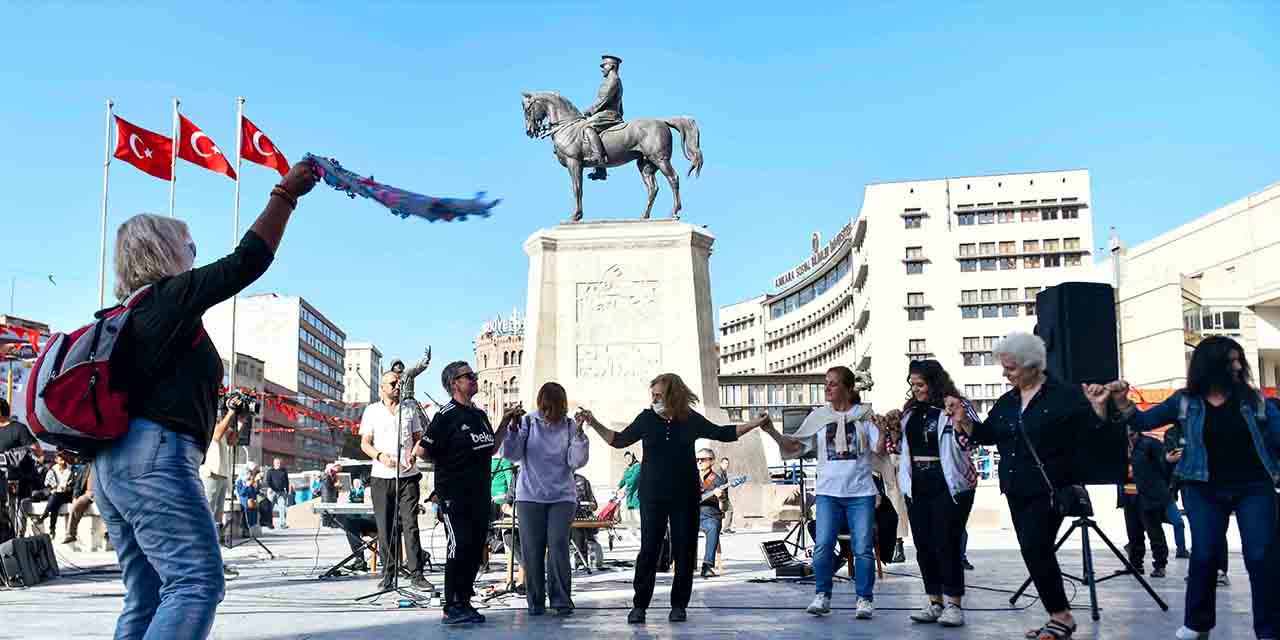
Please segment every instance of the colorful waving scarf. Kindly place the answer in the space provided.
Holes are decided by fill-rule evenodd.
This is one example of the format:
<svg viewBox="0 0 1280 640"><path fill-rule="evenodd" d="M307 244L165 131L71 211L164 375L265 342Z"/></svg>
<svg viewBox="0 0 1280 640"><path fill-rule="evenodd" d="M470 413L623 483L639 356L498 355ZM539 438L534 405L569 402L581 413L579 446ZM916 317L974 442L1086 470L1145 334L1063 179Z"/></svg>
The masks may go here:
<svg viewBox="0 0 1280 640"><path fill-rule="evenodd" d="M315 166L323 182L355 199L357 195L376 200L403 219L412 216L424 218L431 222L440 221L464 220L469 216L489 217L491 211L501 200L484 201L484 192L478 193L475 199L440 198L417 194L377 182L371 177L363 177L343 168L336 159L324 158L308 153L303 160Z"/></svg>

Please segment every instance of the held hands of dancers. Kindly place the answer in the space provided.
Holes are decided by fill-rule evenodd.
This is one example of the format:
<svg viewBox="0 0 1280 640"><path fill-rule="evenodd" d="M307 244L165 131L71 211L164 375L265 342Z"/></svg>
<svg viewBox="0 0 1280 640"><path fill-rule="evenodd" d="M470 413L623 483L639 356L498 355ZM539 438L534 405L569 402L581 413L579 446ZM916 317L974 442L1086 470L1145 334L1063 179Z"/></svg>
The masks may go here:
<svg viewBox="0 0 1280 640"><path fill-rule="evenodd" d="M522 405L518 405L504 412L499 428L500 429L506 428L510 434L518 432L521 420L526 413Z"/></svg>
<svg viewBox="0 0 1280 640"><path fill-rule="evenodd" d="M971 434L973 425L963 403L959 397L949 395L944 398L944 411L951 419L956 428L966 434Z"/></svg>

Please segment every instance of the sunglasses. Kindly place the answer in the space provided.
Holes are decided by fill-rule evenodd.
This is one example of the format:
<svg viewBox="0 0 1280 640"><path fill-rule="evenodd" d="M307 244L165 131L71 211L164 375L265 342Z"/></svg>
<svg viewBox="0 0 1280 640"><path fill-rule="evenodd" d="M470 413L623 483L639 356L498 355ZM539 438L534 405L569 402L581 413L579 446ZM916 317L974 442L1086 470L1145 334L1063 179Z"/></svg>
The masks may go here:
<svg viewBox="0 0 1280 640"><path fill-rule="evenodd" d="M714 460L714 458L713 458L700 457L696 459L699 461L707 461L709 462Z"/></svg>
<svg viewBox="0 0 1280 640"><path fill-rule="evenodd" d="M399 380L388 382L384 382L383 385L387 387L395 389L395 388L399 388L400 384Z"/></svg>
<svg viewBox="0 0 1280 640"><path fill-rule="evenodd" d="M478 375L473 372L467 372L454 377L454 381L465 378L469 380L474 382L478 379Z"/></svg>

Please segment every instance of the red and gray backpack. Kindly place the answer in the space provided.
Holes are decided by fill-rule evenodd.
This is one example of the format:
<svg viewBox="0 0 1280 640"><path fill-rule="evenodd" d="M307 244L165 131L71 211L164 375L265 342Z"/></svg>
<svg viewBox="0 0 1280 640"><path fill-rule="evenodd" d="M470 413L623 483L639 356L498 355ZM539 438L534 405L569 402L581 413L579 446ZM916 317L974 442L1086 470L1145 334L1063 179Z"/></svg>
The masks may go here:
<svg viewBox="0 0 1280 640"><path fill-rule="evenodd" d="M33 434L42 441L80 454L90 454L103 445L124 435L128 431L127 394L121 385L113 386L110 382L110 362L131 311L150 290L149 285L139 289L120 305L97 312L93 323L83 326L68 334L60 333L53 335L37 358L26 388L27 418Z"/></svg>

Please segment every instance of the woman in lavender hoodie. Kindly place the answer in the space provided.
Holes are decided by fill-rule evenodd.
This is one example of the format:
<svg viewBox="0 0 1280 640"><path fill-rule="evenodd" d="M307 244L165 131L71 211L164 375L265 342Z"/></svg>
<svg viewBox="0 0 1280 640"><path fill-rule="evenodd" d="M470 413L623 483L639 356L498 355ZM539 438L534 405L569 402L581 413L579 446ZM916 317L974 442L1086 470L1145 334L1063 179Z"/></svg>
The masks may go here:
<svg viewBox="0 0 1280 640"><path fill-rule="evenodd" d="M520 544L524 567L527 606L531 615L543 615L547 598L558 616L572 615L574 607L571 599L570 530L576 506L576 490L573 475L575 470L586 465L589 457L589 443L582 429L567 415L567 396L563 386L549 381L541 387L537 396L537 411L510 425L510 432L503 443L502 456L521 465L516 482L515 504L520 531Z"/></svg>

